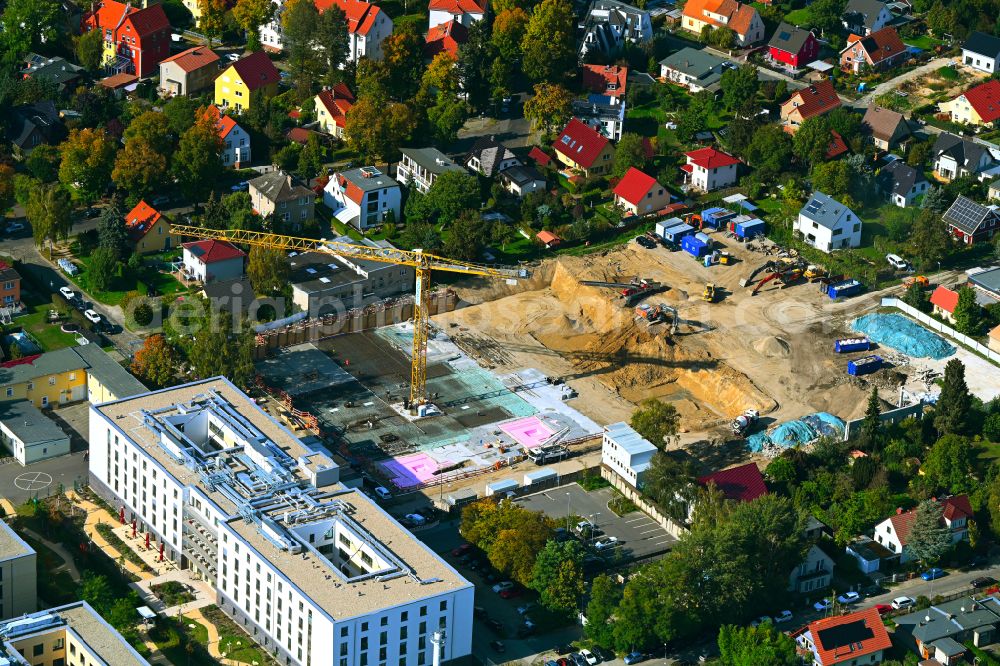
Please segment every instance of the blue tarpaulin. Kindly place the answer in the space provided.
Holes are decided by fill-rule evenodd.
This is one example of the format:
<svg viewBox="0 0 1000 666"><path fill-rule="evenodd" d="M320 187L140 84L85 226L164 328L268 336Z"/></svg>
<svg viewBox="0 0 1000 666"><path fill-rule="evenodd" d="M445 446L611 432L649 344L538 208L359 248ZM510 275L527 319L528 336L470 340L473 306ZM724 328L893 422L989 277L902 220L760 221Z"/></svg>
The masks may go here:
<svg viewBox="0 0 1000 666"><path fill-rule="evenodd" d="M787 448L806 444L822 436L842 437L845 430L845 423L837 417L825 412L820 412L804 416L800 419L786 422L775 427L768 432L755 433L746 439L751 452L760 452L765 446L770 445Z"/></svg>

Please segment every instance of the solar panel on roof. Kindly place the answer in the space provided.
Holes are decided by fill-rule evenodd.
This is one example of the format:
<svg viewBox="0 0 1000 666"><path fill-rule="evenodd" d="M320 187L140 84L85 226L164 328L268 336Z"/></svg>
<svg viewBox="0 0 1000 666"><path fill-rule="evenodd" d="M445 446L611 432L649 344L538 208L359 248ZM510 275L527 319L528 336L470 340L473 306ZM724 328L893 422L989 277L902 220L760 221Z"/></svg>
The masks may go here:
<svg viewBox="0 0 1000 666"><path fill-rule="evenodd" d="M786 41L790 39L791 35L790 33L786 31L782 31L779 36L780 40Z"/></svg>
<svg viewBox="0 0 1000 666"><path fill-rule="evenodd" d="M196 257L200 257L205 253L205 249L200 245L195 245L189 248L190 253Z"/></svg>

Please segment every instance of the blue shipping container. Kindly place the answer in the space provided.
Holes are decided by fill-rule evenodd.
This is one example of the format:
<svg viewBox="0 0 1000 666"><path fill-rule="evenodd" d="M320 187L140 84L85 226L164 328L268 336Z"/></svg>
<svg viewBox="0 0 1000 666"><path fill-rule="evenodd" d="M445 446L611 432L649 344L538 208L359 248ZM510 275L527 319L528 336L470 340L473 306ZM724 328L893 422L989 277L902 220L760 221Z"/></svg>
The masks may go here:
<svg viewBox="0 0 1000 666"><path fill-rule="evenodd" d="M871 347L871 341L866 337L840 339L835 341L835 353L845 353L861 351L868 351Z"/></svg>
<svg viewBox="0 0 1000 666"><path fill-rule="evenodd" d="M695 233L695 238L696 238L706 245L706 246L711 247L713 243L712 239L706 234L702 232Z"/></svg>
<svg viewBox="0 0 1000 666"><path fill-rule="evenodd" d="M848 374L854 376L859 376L874 373L882 367L883 363L883 359L877 355L871 355L859 359L853 360L848 362Z"/></svg>
<svg viewBox="0 0 1000 666"><path fill-rule="evenodd" d="M707 226L719 229L725 228L726 222L736 216L736 213L720 207L713 207L702 211L701 215L703 223Z"/></svg>
<svg viewBox="0 0 1000 666"><path fill-rule="evenodd" d="M687 224L680 224L664 230L662 235L665 240L675 243L679 243L683 238L694 233L694 228Z"/></svg>
<svg viewBox="0 0 1000 666"><path fill-rule="evenodd" d="M855 295L859 293L863 290L863 284L853 278L842 282L831 285L828 288L827 293L832 300L840 297L847 297Z"/></svg>
<svg viewBox="0 0 1000 666"><path fill-rule="evenodd" d="M735 230L736 236L741 239L765 234L766 225L763 220L756 219L743 223L737 223Z"/></svg>
<svg viewBox="0 0 1000 666"><path fill-rule="evenodd" d="M681 242L682 249L696 258L700 258L706 255L711 250L702 241L693 236L685 236Z"/></svg>

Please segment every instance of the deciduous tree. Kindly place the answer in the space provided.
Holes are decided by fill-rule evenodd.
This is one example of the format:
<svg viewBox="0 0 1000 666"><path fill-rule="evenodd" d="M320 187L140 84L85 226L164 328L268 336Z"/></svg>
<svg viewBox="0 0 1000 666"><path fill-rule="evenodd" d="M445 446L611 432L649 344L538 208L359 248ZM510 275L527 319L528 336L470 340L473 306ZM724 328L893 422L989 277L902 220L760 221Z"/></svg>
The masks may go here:
<svg viewBox="0 0 1000 666"><path fill-rule="evenodd" d="M214 120L200 109L197 115L197 121L181 136L178 149L174 156L172 168L183 190L191 197L200 200L216 180L222 169L221 153L223 145Z"/></svg>
<svg viewBox="0 0 1000 666"><path fill-rule="evenodd" d="M468 115L468 106L465 101L454 95L439 95L435 104L427 109L427 118L433 130L435 143L442 148L446 148L457 140L457 134L463 125Z"/></svg>
<svg viewBox="0 0 1000 666"><path fill-rule="evenodd" d="M949 256L952 248L952 239L939 213L929 208L921 211L914 223L910 239L910 247L919 268L926 269L935 267Z"/></svg>
<svg viewBox="0 0 1000 666"><path fill-rule="evenodd" d="M734 112L738 111L745 115L753 111L760 85L757 68L752 64L746 63L738 68L724 70L719 84L723 94L723 102L727 109Z"/></svg>
<svg viewBox="0 0 1000 666"><path fill-rule="evenodd" d="M616 607L621 599L621 588L606 574L602 574L594 578L591 586L590 595L586 610L587 623L584 628L585 635L599 645L607 646L613 644L614 627L613 622Z"/></svg>
<svg viewBox="0 0 1000 666"><path fill-rule="evenodd" d="M283 49L288 58L289 72L299 100L303 100L311 94L321 71L319 52L315 47L315 35L320 15L313 0L287 0L281 15L281 20L283 35Z"/></svg>
<svg viewBox="0 0 1000 666"><path fill-rule="evenodd" d="M209 39L209 46L211 46L213 40L221 36L223 30L226 12L228 8L227 4L225 0L197 0L197 4L200 14L198 21L198 29Z"/></svg>
<svg viewBox="0 0 1000 666"><path fill-rule="evenodd" d="M642 401L630 418L630 426L657 447L662 449L676 436L679 425L679 416L673 404L664 402L655 398L650 398Z"/></svg>
<svg viewBox="0 0 1000 666"><path fill-rule="evenodd" d="M54 0L9 0L0 17L0 51L6 64L11 65L18 61L29 52L36 49L44 43L51 44L57 42L64 26L64 17L59 3Z"/></svg>
<svg viewBox="0 0 1000 666"><path fill-rule="evenodd" d="M135 353L131 366L131 372L152 387L164 387L172 383L177 367L177 356L173 349L166 341L162 334L156 334L146 338L141 349Z"/></svg>
<svg viewBox="0 0 1000 666"><path fill-rule="evenodd" d="M279 291L287 284L290 267L287 256L280 250L255 246L250 249L247 270L247 275L257 294L264 296L270 296Z"/></svg>
<svg viewBox="0 0 1000 666"><path fill-rule="evenodd" d="M646 150L642 136L629 132L624 132L616 147L613 160L611 175L620 178L631 168L644 169L647 163Z"/></svg>
<svg viewBox="0 0 1000 666"><path fill-rule="evenodd" d="M487 499L472 503L463 510L460 528L461 535L485 552L491 564L504 574L526 586L531 583L534 564L538 554L554 533L553 521L540 512L533 512L508 501L497 502Z"/></svg>
<svg viewBox="0 0 1000 666"><path fill-rule="evenodd" d="M117 272L119 263L115 252L112 248L100 246L92 252L87 274L91 287L98 292L107 290L111 285Z"/></svg>
<svg viewBox="0 0 1000 666"><path fill-rule="evenodd" d="M96 71L102 62L104 44L101 32L100 30L89 30L84 32L76 38L75 51L78 60L81 66L90 71Z"/></svg>
<svg viewBox="0 0 1000 666"><path fill-rule="evenodd" d="M259 33L260 27L271 19L275 5L269 0L237 0L232 12L233 19L245 32L247 36L247 49L252 52L261 48Z"/></svg>
<svg viewBox="0 0 1000 666"><path fill-rule="evenodd" d="M40 144L34 148L25 160L25 167L32 176L42 182L47 183L57 181L61 157L59 147L47 144Z"/></svg>
<svg viewBox="0 0 1000 666"><path fill-rule="evenodd" d="M114 165L116 149L115 143L103 129L86 129L72 130L67 139L60 145L61 159L59 179L66 188L74 189L85 202L89 203L97 199L106 190Z"/></svg>
<svg viewBox="0 0 1000 666"><path fill-rule="evenodd" d="M756 627L746 626L725 625L720 628L718 639L720 654L720 666L756 666L762 664L777 666L795 666L801 662L797 654L795 641L783 632L777 630L772 622L765 622Z"/></svg>
<svg viewBox="0 0 1000 666"><path fill-rule="evenodd" d="M439 220L447 224L457 219L461 212L470 210L478 212L482 202L477 178L464 171L448 171L438 176L428 191L425 200L430 209L437 212Z"/></svg>
<svg viewBox="0 0 1000 666"><path fill-rule="evenodd" d="M410 100L417 92L424 67L423 58L424 39L413 22L399 25L383 42L383 61L388 72L389 92L393 99L400 101Z"/></svg>
<svg viewBox="0 0 1000 666"><path fill-rule="evenodd" d="M68 191L56 184L40 184L30 191L26 207L26 216L32 226L33 235L36 246L41 247L48 241L49 247L50 258L54 241L66 240L71 224L72 203Z"/></svg>
<svg viewBox="0 0 1000 666"><path fill-rule="evenodd" d="M974 336L979 334L983 324L982 309L976 299L976 292L970 287L964 286L958 289L958 299L953 314L955 327L957 331L966 335Z"/></svg>
<svg viewBox="0 0 1000 666"><path fill-rule="evenodd" d="M832 140L829 124L823 115L805 119L794 136L793 145L795 155L801 161L811 165L821 164L825 159Z"/></svg>
<svg viewBox="0 0 1000 666"><path fill-rule="evenodd" d="M544 0L541 4L535 7L522 42L523 71L533 81L554 83L564 81L575 71L577 58L575 38L575 29L571 4L566 0Z"/></svg>
<svg viewBox="0 0 1000 666"><path fill-rule="evenodd" d="M942 489L950 493L959 493L972 490L975 482L974 474L977 465L976 448L966 437L954 434L946 434L936 441L927 453L921 468L922 476L916 480L932 493Z"/></svg>
<svg viewBox="0 0 1000 666"><path fill-rule="evenodd" d="M530 19L528 12L518 6L510 9L498 12L494 20L491 40L498 50L501 58L510 61L520 61L521 48L528 26Z"/></svg>
<svg viewBox="0 0 1000 666"><path fill-rule="evenodd" d="M762 182L770 182L789 168L793 152L793 139L779 127L773 124L769 124L755 129L745 152L746 162L751 165Z"/></svg>
<svg viewBox="0 0 1000 666"><path fill-rule="evenodd" d="M549 540L536 558L532 573L531 588L539 592L541 604L550 610L569 617L576 613L585 589L583 574L583 563L586 552L578 540L569 540L560 542Z"/></svg>
<svg viewBox="0 0 1000 666"><path fill-rule="evenodd" d="M131 140L144 139L154 151L166 156L173 149L176 139L182 132L173 132L168 116L163 112L149 110L142 113L133 119L125 130L124 137L126 144Z"/></svg>
<svg viewBox="0 0 1000 666"><path fill-rule="evenodd" d="M366 161L389 162L399 160L399 146L410 137L416 128L417 120L408 104L392 103L383 104L370 97L361 99L348 111L345 129L345 136L350 147Z"/></svg>
<svg viewBox="0 0 1000 666"><path fill-rule="evenodd" d="M552 132L566 124L572 114L572 104L573 96L566 88L559 84L539 83L534 86L534 95L524 103L524 115L536 128L540 128L545 132Z"/></svg>
<svg viewBox="0 0 1000 666"><path fill-rule="evenodd" d="M151 195L157 187L162 187L168 173L166 157L155 151L147 141L141 137L126 141L124 149L118 153L111 176L112 180L118 188L129 193L134 201Z"/></svg>
<svg viewBox="0 0 1000 666"><path fill-rule="evenodd" d="M327 85L332 85L341 79L341 70L345 63L349 51L348 22L344 12L338 4L333 4L319 14L315 32L315 41L321 52L323 73L322 78Z"/></svg>

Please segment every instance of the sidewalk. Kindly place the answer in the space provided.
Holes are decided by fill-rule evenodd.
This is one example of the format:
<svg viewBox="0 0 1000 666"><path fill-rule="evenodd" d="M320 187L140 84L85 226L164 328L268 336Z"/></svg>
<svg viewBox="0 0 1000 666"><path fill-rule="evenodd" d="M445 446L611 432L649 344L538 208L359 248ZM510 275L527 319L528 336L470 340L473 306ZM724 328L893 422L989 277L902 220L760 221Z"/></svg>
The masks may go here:
<svg viewBox="0 0 1000 666"><path fill-rule="evenodd" d="M185 614L184 617L201 623L206 627L208 635L208 642L207 649L211 657L215 659L221 664L228 666L238 666L245 663L223 657L219 645L221 638L216 626L206 618L205 618L200 609L193 609ZM252 641L248 635L247 640Z"/></svg>
<svg viewBox="0 0 1000 666"><path fill-rule="evenodd" d="M173 570L155 577L141 580L130 584L150 608L161 615L170 616L182 615L190 611L196 610L216 603L212 589L203 581L197 580L191 576L189 571ZM170 581L175 581L183 584L190 588L195 596L193 601L169 607L165 607L163 602L159 600L151 590L152 586L161 584Z"/></svg>
<svg viewBox="0 0 1000 666"><path fill-rule="evenodd" d="M123 528L128 527L120 525L117 516L113 516L107 510L71 492L67 494L76 505L87 512L84 528L85 533L91 539L92 543L103 551L112 559L119 563L123 568L141 579L147 579L155 577L158 573L165 573L167 569L163 565L168 563L158 563L164 570L160 571L143 557L144 561L152 567L156 573L147 572L132 562L126 559L118 549L107 541L96 529L97 525L102 523L117 527L114 532L128 544L127 533L122 532ZM142 558L143 554L139 549L133 548Z"/></svg>
<svg viewBox="0 0 1000 666"><path fill-rule="evenodd" d="M64 564L53 570L52 573L66 569L74 582L78 583L81 579L80 573L76 566L71 553L63 546L46 538L27 527L23 527L21 530L34 539L40 542L50 549L64 561Z"/></svg>

